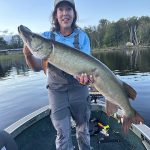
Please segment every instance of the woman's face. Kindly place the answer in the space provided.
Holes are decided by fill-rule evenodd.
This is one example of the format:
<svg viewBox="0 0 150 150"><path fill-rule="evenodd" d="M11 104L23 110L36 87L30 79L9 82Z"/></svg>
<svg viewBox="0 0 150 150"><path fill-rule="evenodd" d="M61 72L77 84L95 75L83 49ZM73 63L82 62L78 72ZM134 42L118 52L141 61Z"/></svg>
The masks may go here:
<svg viewBox="0 0 150 150"><path fill-rule="evenodd" d="M60 29L70 29L74 18L74 12L72 7L64 3L64 4L61 5L57 8L56 17L60 26Z"/></svg>

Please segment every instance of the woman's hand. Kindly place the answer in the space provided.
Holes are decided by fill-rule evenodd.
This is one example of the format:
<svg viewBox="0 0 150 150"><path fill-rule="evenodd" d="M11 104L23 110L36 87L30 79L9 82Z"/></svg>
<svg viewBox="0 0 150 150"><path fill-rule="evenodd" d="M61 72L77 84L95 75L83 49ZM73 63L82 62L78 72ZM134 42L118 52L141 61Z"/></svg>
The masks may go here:
<svg viewBox="0 0 150 150"><path fill-rule="evenodd" d="M24 44L23 50L23 54L26 56L31 56L32 54L27 46Z"/></svg>
<svg viewBox="0 0 150 150"><path fill-rule="evenodd" d="M87 85L94 82L94 79L92 75L88 75L85 73L80 74L82 75L77 75L76 78L79 82L79 83L83 85Z"/></svg>

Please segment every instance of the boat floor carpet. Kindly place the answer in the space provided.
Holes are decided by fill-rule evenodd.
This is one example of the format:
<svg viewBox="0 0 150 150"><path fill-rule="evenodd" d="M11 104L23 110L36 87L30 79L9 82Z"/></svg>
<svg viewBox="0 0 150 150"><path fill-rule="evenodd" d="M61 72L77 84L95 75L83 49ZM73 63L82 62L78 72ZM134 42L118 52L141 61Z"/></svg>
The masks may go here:
<svg viewBox="0 0 150 150"><path fill-rule="evenodd" d="M34 124L29 128L28 128L24 131L17 137L15 139L17 143L20 150L55 150L55 144L56 132L52 125L50 120L49 117L47 117ZM116 150L128 150L132 149L131 145L123 139L119 135L118 133L114 133L112 132L109 137L106 137L100 134L99 133L92 136L91 137L91 145L93 148L93 150ZM74 130L72 134L73 143L75 146L75 150L79 150L78 149L76 138Z"/></svg>

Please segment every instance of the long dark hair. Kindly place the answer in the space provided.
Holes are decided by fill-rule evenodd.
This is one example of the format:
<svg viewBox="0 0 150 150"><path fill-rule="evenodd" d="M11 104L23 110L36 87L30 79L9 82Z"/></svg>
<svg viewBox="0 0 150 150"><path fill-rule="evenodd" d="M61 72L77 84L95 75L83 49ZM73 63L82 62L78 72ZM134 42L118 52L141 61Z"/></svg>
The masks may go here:
<svg viewBox="0 0 150 150"><path fill-rule="evenodd" d="M60 26L56 17L57 9L60 5L58 4L55 8L53 12L52 13L52 29L50 30L55 31L60 31ZM69 6L71 6L73 8L74 14L75 15L71 26L73 30L76 28L77 28L76 22L77 20L77 13L75 7L69 3L68 2Z"/></svg>

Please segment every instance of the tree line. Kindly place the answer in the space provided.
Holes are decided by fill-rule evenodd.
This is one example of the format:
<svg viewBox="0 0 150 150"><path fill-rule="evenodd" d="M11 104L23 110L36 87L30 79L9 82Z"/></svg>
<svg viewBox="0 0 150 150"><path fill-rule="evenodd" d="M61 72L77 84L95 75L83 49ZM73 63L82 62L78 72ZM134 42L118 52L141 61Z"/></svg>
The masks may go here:
<svg viewBox="0 0 150 150"><path fill-rule="evenodd" d="M114 47L118 47L126 45L128 43L130 43L130 45L139 45L150 46L150 17L146 16L138 17L132 16L134 17L128 18L126 19L122 18L115 22L116 21L110 22L110 21L106 19L102 19L100 20L98 25L97 26L93 26L85 27L84 29L90 37L91 45L92 48L99 48Z"/></svg>
<svg viewBox="0 0 150 150"><path fill-rule="evenodd" d="M14 35L11 37L11 41L8 43L9 42L5 41L3 37L0 37L0 50L3 49L12 49L19 48L23 47L23 42L19 35Z"/></svg>
<svg viewBox="0 0 150 150"><path fill-rule="evenodd" d="M128 43L130 43L130 45L139 45L150 46L150 17L147 16L137 17L134 16L126 19L122 18L115 22L116 21L110 22L109 20L105 19L101 19L98 24L97 26L92 26L84 27L85 32L88 34L91 42L91 45L92 49L95 48L101 48L114 47L118 47L126 45ZM19 48L23 46L23 43L19 36L20 35L13 35L11 41L9 44L5 41L3 37L0 37L0 49L11 48Z"/></svg>

